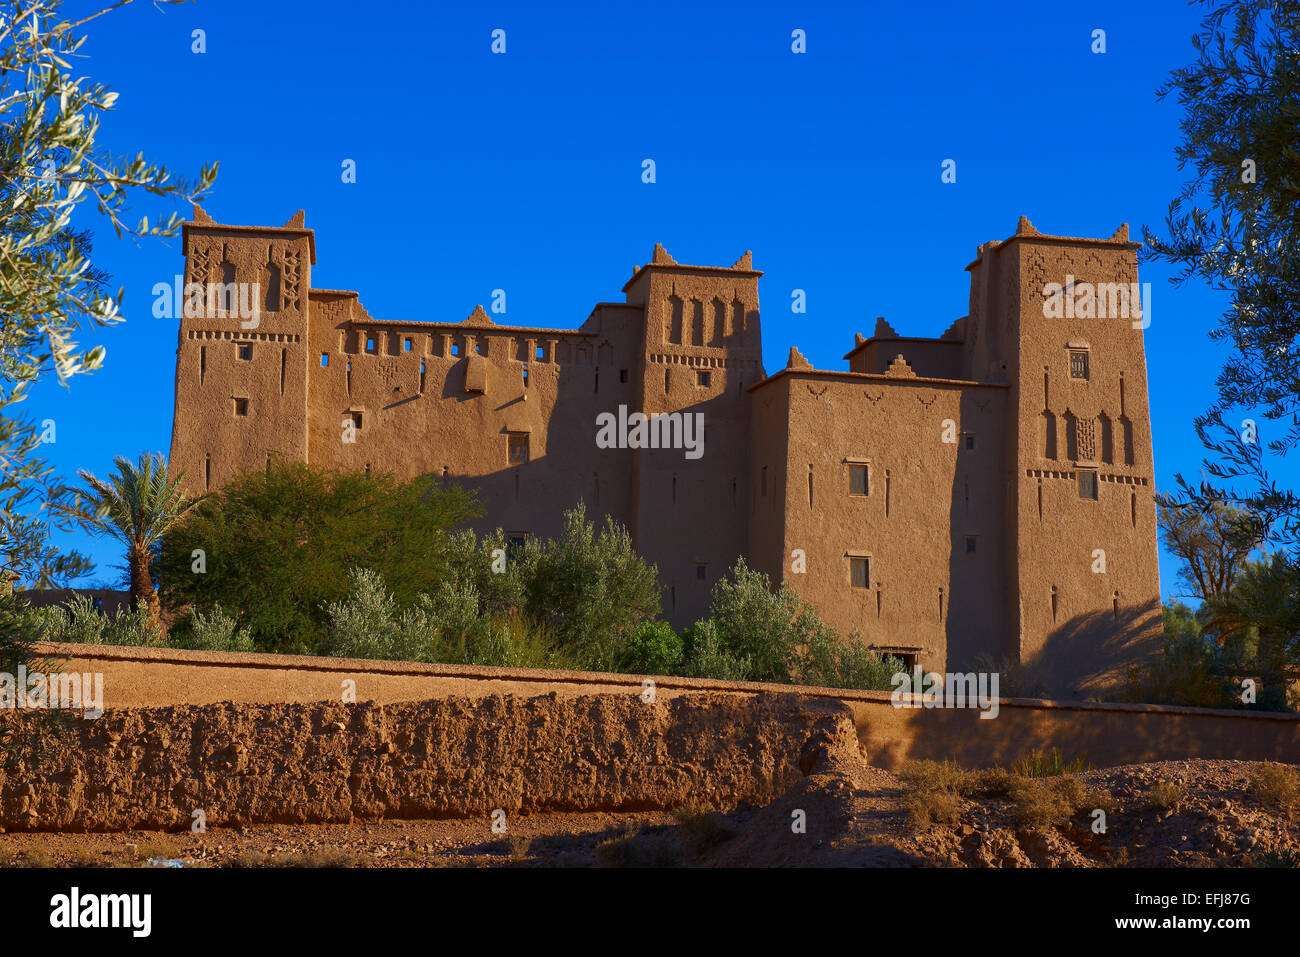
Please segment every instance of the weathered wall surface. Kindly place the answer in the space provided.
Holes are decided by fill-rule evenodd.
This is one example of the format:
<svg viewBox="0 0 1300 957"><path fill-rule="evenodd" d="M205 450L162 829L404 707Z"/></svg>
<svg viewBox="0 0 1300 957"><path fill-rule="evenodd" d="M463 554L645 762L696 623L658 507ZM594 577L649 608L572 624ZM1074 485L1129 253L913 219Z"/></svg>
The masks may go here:
<svg viewBox="0 0 1300 957"><path fill-rule="evenodd" d="M795 781L800 748L814 733L833 740L853 739L850 711L839 702L773 694L746 696L698 694L650 704L633 695L450 698L393 704L226 704L119 710L74 725L70 734L56 739L39 763L0 775L0 823L9 830L64 831L189 828L193 810L202 809L209 827L273 823L346 823L356 819L465 817L525 811L668 810L702 800L727 809L740 801L766 804Z"/></svg>
<svg viewBox="0 0 1300 957"><path fill-rule="evenodd" d="M1059 746L1069 757L1083 752L1098 767L1192 757L1297 762L1300 758L1300 716L1145 705L1002 699L996 719L980 719L977 711L893 707L889 693L663 677L654 679L659 702L700 694L746 698L762 693L828 700L847 704L869 760L888 768L910 759L954 759L967 766L1005 765L1036 750ZM511 695L525 698L554 693L561 698L614 695L639 702L643 680L635 676L582 672L420 664L259 654L242 654L47 644L43 651L66 657L66 669L104 674L105 707L112 709L156 708L173 705L201 706L227 702L254 704L341 702L344 680L355 682L356 700L382 704Z"/></svg>

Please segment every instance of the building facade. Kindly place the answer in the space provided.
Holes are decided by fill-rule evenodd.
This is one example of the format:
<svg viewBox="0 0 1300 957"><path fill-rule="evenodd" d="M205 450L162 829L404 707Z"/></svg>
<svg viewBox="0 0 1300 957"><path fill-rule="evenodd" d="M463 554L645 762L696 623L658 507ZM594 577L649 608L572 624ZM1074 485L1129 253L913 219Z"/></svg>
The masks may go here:
<svg viewBox="0 0 1300 957"><path fill-rule="evenodd" d="M1013 237L980 246L972 264L969 311L937 339L904 338L882 319L847 352L848 370L816 370L792 347L788 366L768 376L763 368L757 272L748 252L729 268L680 265L660 245L623 285L623 302L598 303L575 330L497 325L481 306L461 322L390 322L371 318L355 292L311 288L315 240L301 212L280 228L219 225L198 208L183 230L186 293L198 296L180 319L171 459L194 492L215 489L241 473L281 457L327 467L441 475L477 490L486 511L478 530L500 527L512 538L558 534L563 510L582 500L592 516L609 515L629 528L639 551L659 568L665 617L680 628L706 614L713 585L739 557L800 593L833 625L936 671L1027 665L1054 696L1085 696L1159 641L1160 611L1154 478L1143 339L1135 251L1125 225L1109 240L1044 236L1023 218Z"/></svg>

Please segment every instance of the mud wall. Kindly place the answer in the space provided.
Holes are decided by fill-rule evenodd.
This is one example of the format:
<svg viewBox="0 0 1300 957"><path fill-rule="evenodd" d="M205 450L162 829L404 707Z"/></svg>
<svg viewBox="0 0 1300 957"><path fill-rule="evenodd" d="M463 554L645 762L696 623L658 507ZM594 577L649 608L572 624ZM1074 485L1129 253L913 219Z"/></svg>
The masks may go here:
<svg viewBox="0 0 1300 957"><path fill-rule="evenodd" d="M729 809L739 802L768 803L799 777L798 756L810 738L855 746L850 709L833 700L774 693L745 696L694 693L651 703L634 694L561 697L555 693L528 698L512 696L460 697L389 704L222 704L110 710L96 720L76 719L62 735L48 737L42 757L0 774L0 825L9 830L68 831L189 828L194 810L202 810L208 827L276 823L338 823L389 818L487 817L493 811L669 810L700 801ZM36 717L26 713L6 720L31 723Z"/></svg>

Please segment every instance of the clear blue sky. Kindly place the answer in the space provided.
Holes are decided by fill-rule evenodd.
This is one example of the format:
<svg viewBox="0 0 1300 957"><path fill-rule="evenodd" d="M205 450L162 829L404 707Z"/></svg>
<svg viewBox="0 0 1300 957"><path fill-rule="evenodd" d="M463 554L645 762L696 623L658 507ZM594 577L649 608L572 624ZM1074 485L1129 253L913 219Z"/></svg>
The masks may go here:
<svg viewBox="0 0 1300 957"><path fill-rule="evenodd" d="M766 367L779 369L794 343L819 368L843 368L843 352L883 314L903 335L937 335L967 311L970 263L978 243L1011 235L1022 213L1049 234L1110 236L1120 223L1159 225L1181 179L1174 160L1180 109L1152 93L1170 69L1190 61L1199 8L1181 2L746 4L567 4L560 8L291 0L227 0L161 8L139 3L94 23L79 69L122 94L102 129L103 144L193 174L204 161L221 160L221 174L205 208L221 223L281 224L302 207L317 237L316 287L358 289L370 314L384 319L458 321L502 287L514 325L573 327L601 300L621 299L620 286L659 241L682 262L727 265L752 248L760 282ZM151 289L183 269L178 241L121 242L88 215L98 234L95 258L125 289L126 323L94 336L107 347L106 368L65 388L41 386L25 412L57 420L57 444L46 448L59 471L108 473L113 455L169 449L177 323L153 318ZM1223 352L1207 338L1225 302L1201 286L1171 287L1168 267L1150 263L1140 277L1155 286L1147 341L1158 486L1169 489L1176 471L1196 476L1201 456L1191 420L1209 404ZM69 536L100 563L95 579L112 580L120 558L113 543ZM1165 597L1176 592L1173 559L1161 553ZM807 315L791 314L790 293L807 290ZM494 28L506 29L507 54L489 52ZM957 160L957 184L940 183L940 164ZM791 31L806 30L807 54L791 53ZM657 184L640 182L645 157L657 162ZM1090 52L1092 30L1106 30L1107 53ZM357 183L341 182L343 160L356 160ZM195 29L206 30L206 54L191 53Z"/></svg>

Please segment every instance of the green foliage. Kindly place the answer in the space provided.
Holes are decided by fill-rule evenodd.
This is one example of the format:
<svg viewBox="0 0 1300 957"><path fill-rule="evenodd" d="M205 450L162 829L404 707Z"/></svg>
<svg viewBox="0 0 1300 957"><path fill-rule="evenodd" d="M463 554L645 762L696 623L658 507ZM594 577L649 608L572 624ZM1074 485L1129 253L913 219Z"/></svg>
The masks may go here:
<svg viewBox="0 0 1300 957"><path fill-rule="evenodd" d="M752 569L740 557L729 574L715 585L709 619L697 623L686 639L686 671L693 676L803 684L843 688L890 690L892 675L904 669L901 661L872 650L856 632L845 638L821 620L817 613L784 582L774 591L766 575Z"/></svg>
<svg viewBox="0 0 1300 957"><path fill-rule="evenodd" d="M812 610L784 583L774 592L766 575L750 568L740 557L728 577L723 578L714 586L710 615L724 649L737 660L748 660L751 681L791 682L795 651L817 630L825 627Z"/></svg>
<svg viewBox="0 0 1300 957"><path fill-rule="evenodd" d="M36 454L43 430L12 414L12 407L26 398L31 387L52 372L61 383L99 368L106 354L103 345L82 351L75 340L82 332L119 323L121 291L112 297L106 293L107 276L91 264L88 233L68 227L80 204L87 202L110 221L119 236L175 236L182 218L174 212L165 222L150 224L146 216L133 228L123 221L129 199L143 192L157 198L193 200L213 184L217 167L204 168L195 184L176 179L164 168L150 165L141 154L119 162L96 142L102 113L112 109L117 95L102 84L71 74L71 64L85 40L80 27L121 4L114 4L75 23L61 17L59 0L27 0L0 3L0 556L25 579L41 586L60 584L91 571L89 560L74 552L63 554L49 542L51 530L70 528L60 509L70 496Z"/></svg>
<svg viewBox="0 0 1300 957"><path fill-rule="evenodd" d="M60 670L61 664L59 660L37 653L36 641L50 639L45 632L43 616L40 611L13 595L0 593L0 672L16 676L20 667L25 667L28 672L54 673ZM18 761L35 759L41 754L42 731L58 731L67 719L61 712L43 709L36 712L39 716L34 726L20 732L12 721L13 711L0 708L0 767L9 767Z"/></svg>
<svg viewBox="0 0 1300 957"><path fill-rule="evenodd" d="M637 628L625 649L621 670L636 674L659 675L679 674L685 654L683 640L668 623L643 621Z"/></svg>
<svg viewBox="0 0 1300 957"><path fill-rule="evenodd" d="M525 592L525 608L529 617L552 628L560 644L587 667L597 670L615 671L640 623L657 617L660 610L658 572L635 551L628 531L609 517L600 535L586 517L585 506L581 502L573 509L565 512L561 536L547 541L530 540L517 560Z"/></svg>
<svg viewBox="0 0 1300 957"><path fill-rule="evenodd" d="M239 628L235 619L224 612L219 603L213 606L210 613L206 615L198 610L192 610L171 628L167 636L170 647L194 650L240 652L250 652L256 650L251 636L246 630Z"/></svg>
<svg viewBox="0 0 1300 957"><path fill-rule="evenodd" d="M381 576L370 570L357 568L350 571L351 591L343 601L327 603L324 654L345 657L519 667L553 667L558 660L551 650L551 636L542 628L529 624L517 610L484 614L480 607L480 597L472 583L444 581L433 596L421 594L413 605L402 610L387 589Z"/></svg>
<svg viewBox="0 0 1300 957"><path fill-rule="evenodd" d="M1204 462L1205 478L1196 489L1179 475L1179 500L1204 506L1217 501L1237 502L1247 508L1276 541L1300 547L1300 497L1276 486L1265 465L1263 436L1237 424L1243 416L1229 413L1237 406L1274 422L1291 418L1290 427L1267 447L1281 455L1300 444L1300 351L1294 347L1300 331L1300 152L1295 132L1300 120L1300 12L1294 3L1280 4L1265 0L1214 0L1193 40L1197 59L1174 72L1157 93L1161 98L1174 94L1184 109L1183 142L1176 151L1180 166L1195 173L1168 208L1166 238L1144 229L1147 254L1180 267L1179 281L1197 278L1230 295L1230 305L1211 337L1232 345L1219 379L1215 407L1195 421L1198 434L1215 459ZM1244 479L1246 488L1230 487Z"/></svg>
<svg viewBox="0 0 1300 957"><path fill-rule="evenodd" d="M906 669L902 660L881 653L869 647L855 630L846 638L839 638L833 629L823 625L810 634L804 652L797 656L796 670L800 684L837 688L871 690L889 690L894 687L892 679L895 674Z"/></svg>
<svg viewBox="0 0 1300 957"><path fill-rule="evenodd" d="M162 628L144 601L138 601L134 608L119 608L111 617L98 611L91 600L84 595L74 596L66 605L35 610L41 619L41 636L44 640L73 643L138 647L143 646L160 646L164 644Z"/></svg>
<svg viewBox="0 0 1300 957"><path fill-rule="evenodd" d="M84 469L78 473L86 487L75 491L73 503L66 508L86 530L118 539L125 547L132 602L144 602L156 617L158 606L150 565L164 534L184 519L202 500L188 497L181 487L184 472L170 471L162 454L141 453L136 464L119 455L114 459L118 473L103 481Z"/></svg>
<svg viewBox="0 0 1300 957"><path fill-rule="evenodd" d="M1164 605L1164 641L1162 654L1129 667L1119 699L1136 702L1218 708L1240 707L1241 703L1224 674L1224 667L1216 647L1203 632L1203 625L1194 612L1182 603L1177 602Z"/></svg>
<svg viewBox="0 0 1300 957"><path fill-rule="evenodd" d="M1206 602L1202 610L1206 632L1215 642L1221 662L1217 671L1231 676L1239 690L1241 678L1254 678L1257 688L1257 708L1265 710L1287 710L1298 705L1290 688L1300 677L1300 565L1279 552L1260 560L1246 563L1231 590L1223 597Z"/></svg>
<svg viewBox="0 0 1300 957"><path fill-rule="evenodd" d="M684 677L707 678L726 681L751 680L752 669L749 659L735 656L725 648L723 640L715 623L710 618L699 622L683 633L684 658L681 672Z"/></svg>
<svg viewBox="0 0 1300 957"><path fill-rule="evenodd" d="M350 589L349 569L364 566L380 575L403 608L453 577L449 531L475 514L474 500L462 489L427 476L402 484L386 473L332 472L297 463L278 463L240 477L204 501L164 536L159 572L164 600L172 608L221 606L229 610L261 651L309 653L319 649L328 603L341 601ZM207 571L194 572L195 550L203 551Z"/></svg>

